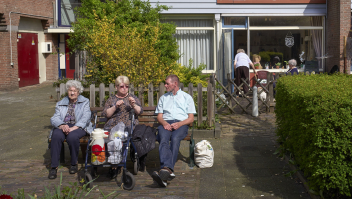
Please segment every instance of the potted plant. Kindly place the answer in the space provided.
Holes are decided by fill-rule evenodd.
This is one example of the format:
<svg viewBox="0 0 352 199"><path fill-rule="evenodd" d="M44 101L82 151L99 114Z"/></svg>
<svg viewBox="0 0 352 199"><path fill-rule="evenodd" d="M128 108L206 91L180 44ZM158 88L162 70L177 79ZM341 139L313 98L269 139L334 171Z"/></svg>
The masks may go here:
<svg viewBox="0 0 352 199"><path fill-rule="evenodd" d="M260 63L258 62L254 62L254 65L255 69L259 69Z"/></svg>
<svg viewBox="0 0 352 199"><path fill-rule="evenodd" d="M279 69L281 65L281 62L279 62L275 64L277 70L278 69Z"/></svg>

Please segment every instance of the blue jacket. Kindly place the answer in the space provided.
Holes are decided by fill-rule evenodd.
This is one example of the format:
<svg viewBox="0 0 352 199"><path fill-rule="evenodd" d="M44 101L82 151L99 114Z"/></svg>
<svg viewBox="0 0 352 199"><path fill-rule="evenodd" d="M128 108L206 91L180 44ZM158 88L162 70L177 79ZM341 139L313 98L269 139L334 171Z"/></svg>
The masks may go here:
<svg viewBox="0 0 352 199"><path fill-rule="evenodd" d="M89 102L89 99L88 99L81 95L79 95L77 100L77 104L75 108L75 117L76 121L75 126L81 127L83 129L89 134L93 131L93 127L91 121L90 123L91 114ZM64 124L64 120L68 110L69 101L69 97L64 97L61 101L57 102L54 115L51 118L51 125L54 127L51 131L50 136L51 137L52 132L54 128L57 128L61 125Z"/></svg>

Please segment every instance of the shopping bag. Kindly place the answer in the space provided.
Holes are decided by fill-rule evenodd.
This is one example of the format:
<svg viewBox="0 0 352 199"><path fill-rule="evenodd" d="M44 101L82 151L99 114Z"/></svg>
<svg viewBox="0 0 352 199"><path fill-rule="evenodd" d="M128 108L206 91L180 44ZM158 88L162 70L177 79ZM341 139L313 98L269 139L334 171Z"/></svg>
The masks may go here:
<svg viewBox="0 0 352 199"><path fill-rule="evenodd" d="M113 127L110 131L109 139L112 140L114 140L116 137L121 139L123 142L126 141L128 136L128 132L126 131L125 130L125 124L123 122L119 122L118 124Z"/></svg>
<svg viewBox="0 0 352 199"><path fill-rule="evenodd" d="M195 155L194 153L195 161L196 165L200 168L209 168L213 166L214 160L214 152L213 148L210 143L210 142L206 140L202 140L195 145Z"/></svg>

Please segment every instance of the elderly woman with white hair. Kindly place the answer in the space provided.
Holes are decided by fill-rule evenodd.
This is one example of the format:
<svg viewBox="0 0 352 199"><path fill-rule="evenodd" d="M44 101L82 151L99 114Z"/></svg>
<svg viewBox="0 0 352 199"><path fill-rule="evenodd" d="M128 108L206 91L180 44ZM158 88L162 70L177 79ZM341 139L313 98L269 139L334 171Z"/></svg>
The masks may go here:
<svg viewBox="0 0 352 199"><path fill-rule="evenodd" d="M66 88L69 96L64 97L61 101L57 102L54 115L51 119L51 123L53 127L51 134L51 168L49 172L48 179L55 179L57 176L57 170L59 163L61 148L65 139L69 146L71 158L71 165L69 171L70 174L75 174L78 170L77 163L79 151L80 142L79 140L88 133L92 132L93 128L90 121L91 113L88 99L80 95L83 91L83 87L80 81L73 80L69 80L66 84Z"/></svg>
<svg viewBox="0 0 352 199"><path fill-rule="evenodd" d="M297 62L295 59L292 59L288 61L289 67L289 69L286 73L286 74L291 73L293 76L295 73L298 74L298 69L296 68Z"/></svg>

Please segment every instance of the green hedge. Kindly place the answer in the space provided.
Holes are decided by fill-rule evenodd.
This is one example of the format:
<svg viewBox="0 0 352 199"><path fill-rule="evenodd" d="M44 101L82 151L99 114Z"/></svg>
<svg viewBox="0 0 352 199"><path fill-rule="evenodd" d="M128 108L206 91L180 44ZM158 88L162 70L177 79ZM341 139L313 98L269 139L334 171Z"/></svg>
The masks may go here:
<svg viewBox="0 0 352 199"><path fill-rule="evenodd" d="M330 75L322 74L307 76L303 75L287 76L279 79L276 86L276 102L277 134L283 147L293 154L300 167L308 178L310 188L325 195L333 196L335 192L339 195L351 196L352 188L352 91L352 76L342 75L343 74Z"/></svg>

